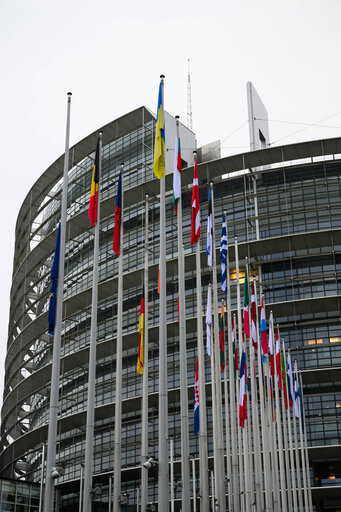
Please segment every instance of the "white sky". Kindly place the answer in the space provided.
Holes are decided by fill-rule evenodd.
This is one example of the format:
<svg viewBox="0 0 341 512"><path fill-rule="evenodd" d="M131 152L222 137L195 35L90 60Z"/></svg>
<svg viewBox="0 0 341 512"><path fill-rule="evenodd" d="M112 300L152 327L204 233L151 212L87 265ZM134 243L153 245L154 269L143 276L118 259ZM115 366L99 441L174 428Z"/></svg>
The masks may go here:
<svg viewBox="0 0 341 512"><path fill-rule="evenodd" d="M0 256L2 279L0 302L0 403L2 399L3 368L6 346L15 223L21 203L40 174L64 151L65 137L66 93L72 90L71 145L108 122L142 105L155 111L160 73L165 75L165 108L185 124L187 107L187 59L190 58L192 91L193 125L199 146L217 139L222 139L223 156L248 150L248 129L247 124L230 138L232 133L247 121L246 82L252 81L269 112L271 140L286 143L341 135L340 66L341 32L341 0L210 0L157 1L69 0L0 0L0 58L1 68L0 95L0 134L2 162L1 235L3 246ZM291 123L295 123L319 123L315 128Z"/></svg>

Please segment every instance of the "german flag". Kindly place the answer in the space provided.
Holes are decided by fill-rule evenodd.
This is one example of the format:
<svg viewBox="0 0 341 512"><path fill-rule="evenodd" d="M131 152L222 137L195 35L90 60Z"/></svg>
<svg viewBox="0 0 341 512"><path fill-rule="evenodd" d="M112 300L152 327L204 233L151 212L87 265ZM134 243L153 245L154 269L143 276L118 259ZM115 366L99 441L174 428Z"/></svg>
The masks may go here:
<svg viewBox="0 0 341 512"><path fill-rule="evenodd" d="M138 356L137 365L137 373L143 374L144 362L144 294L141 299L140 313L138 330L139 334Z"/></svg>
<svg viewBox="0 0 341 512"><path fill-rule="evenodd" d="M90 198L89 211L88 215L90 219L92 227L94 227L97 221L98 199L99 174L99 157L100 159L99 150L99 136L98 138L96 152L91 185Z"/></svg>

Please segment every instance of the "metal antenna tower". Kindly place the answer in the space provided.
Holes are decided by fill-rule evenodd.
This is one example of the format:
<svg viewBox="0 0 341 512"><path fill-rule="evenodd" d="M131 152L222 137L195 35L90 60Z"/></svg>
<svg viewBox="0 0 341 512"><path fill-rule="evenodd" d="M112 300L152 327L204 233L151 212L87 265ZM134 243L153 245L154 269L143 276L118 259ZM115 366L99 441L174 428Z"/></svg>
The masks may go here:
<svg viewBox="0 0 341 512"><path fill-rule="evenodd" d="M190 68L189 63L190 63L189 58L188 61L188 73L187 92L187 126L192 132L193 130L192 117L192 110L191 91Z"/></svg>

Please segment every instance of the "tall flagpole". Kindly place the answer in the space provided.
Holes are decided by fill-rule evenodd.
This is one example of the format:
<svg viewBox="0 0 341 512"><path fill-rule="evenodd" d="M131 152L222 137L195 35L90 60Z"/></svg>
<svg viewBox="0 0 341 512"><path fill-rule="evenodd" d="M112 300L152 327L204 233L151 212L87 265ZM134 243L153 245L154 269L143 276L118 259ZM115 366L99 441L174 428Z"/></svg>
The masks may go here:
<svg viewBox="0 0 341 512"><path fill-rule="evenodd" d="M245 490L247 485L246 470L244 474L243 447L243 445L241 433L241 429L238 424L237 432L238 438L239 474L240 499L241 505L241 512L245 511L246 504L245 495ZM235 254L236 276L237 305L238 340L238 351L240 358L242 353L242 325L240 303L240 289L239 266L238 238L235 234ZM237 393L237 407L239 407L240 397L239 384L238 377L236 381Z"/></svg>
<svg viewBox="0 0 341 512"><path fill-rule="evenodd" d="M279 392L279 386L278 379L282 377L277 374L277 334L276 337L276 345L272 345L276 348L274 349L275 354L274 367L275 375L274 379L276 408L277 440L278 444L279 472L281 493L282 510L287 510L286 482L286 478L284 461L283 454L283 438L281 416L281 410ZM273 337L274 335L274 326L273 324ZM270 313L272 317L272 310ZM279 332L278 335L279 338Z"/></svg>
<svg viewBox="0 0 341 512"><path fill-rule="evenodd" d="M158 478L159 491L158 509L161 511L167 511L169 506L168 497L169 493L168 470L168 401L167 378L167 337L166 314L166 254L165 231L165 176L160 178L160 285L159 308L159 437L158 435L159 445ZM164 107L164 76L161 75L162 106Z"/></svg>
<svg viewBox="0 0 341 512"><path fill-rule="evenodd" d="M231 456L230 433L230 422L229 409L228 392L227 369L226 344L225 321L225 316L224 312L225 308L225 302L226 301L222 300L223 322L223 330L224 336L223 340L224 348L224 393L225 415L225 435L226 457L226 470L228 487L228 493L227 506L232 510L232 475Z"/></svg>
<svg viewBox="0 0 341 512"><path fill-rule="evenodd" d="M287 420L288 429L289 445L290 464L291 474L291 489L293 501L293 508L294 512L298 512L297 493L295 475L295 469L294 454L292 436L291 415L290 410L294 403L289 404L289 397L290 395L293 401L292 378L292 374L289 379L291 380L287 379L288 383L288 399ZM285 345L283 344L284 358L286 362ZM289 375L289 366L288 364L287 373L287 378ZM289 389L290 385L290 391Z"/></svg>
<svg viewBox="0 0 341 512"><path fill-rule="evenodd" d="M293 512L293 508L291 488L290 472L289 451L288 441L287 426L286 416L285 401L286 400L282 399L282 407L283 429L284 446L285 464L286 474L287 490L288 508L288 512ZM282 339L282 355L284 362L284 366L285 378L286 373L285 368L285 352L284 339ZM282 358L281 360L281 372L283 371ZM284 379L282 375L283 381L283 395L284 393ZM288 398L287 399L287 407L289 407Z"/></svg>
<svg viewBox="0 0 341 512"><path fill-rule="evenodd" d="M236 401L234 373L232 347L232 321L231 302L230 281L229 258L229 251L227 251L226 262L226 279L227 295L226 293L227 309L228 352L229 375L229 384L230 406L225 414L230 415L231 441L231 463L232 461L231 473L227 476L231 480L232 498L229 495L229 508L234 512L239 512L238 474L237 446L236 425ZM228 232L227 213L225 210L226 228L226 233L227 245L228 243ZM226 407L228 407L228 393L225 394ZM226 432L226 436L228 436L230 432Z"/></svg>
<svg viewBox="0 0 341 512"><path fill-rule="evenodd" d="M210 182L212 206L212 243L213 269L213 310L214 314L213 318L214 332L214 352L215 374L216 404L216 418L217 450L218 460L217 462L218 474L215 473L216 489L216 494L220 510L226 510L225 480L224 459L223 421L222 406L221 377L220 359L219 336L218 305L217 296L217 269L216 260L215 237L214 197L213 184L214 183Z"/></svg>
<svg viewBox="0 0 341 512"><path fill-rule="evenodd" d="M67 99L67 117L66 128L65 149L64 168L61 209L60 241L58 275L55 330L53 342L53 352L51 382L48 435L47 448L45 488L44 503L44 512L49 512L53 510L54 488L54 482L52 476L52 470L56 463L56 451L57 431L58 411L59 389L60 360L61 348L62 309L63 297L64 274L65 258L65 244L66 222L69 157L70 114L71 108L71 99L72 93L69 91Z"/></svg>
<svg viewBox="0 0 341 512"><path fill-rule="evenodd" d="M302 380L302 375L300 372L299 379L300 377L301 397L301 401L300 406L302 411L303 425L302 425L304 432L304 450L306 463L307 483L308 502L309 506L309 512L312 512L313 508L312 502L311 487L310 475L308 450L306 428L305 423L304 404L304 400Z"/></svg>
<svg viewBox="0 0 341 512"><path fill-rule="evenodd" d="M120 237L118 267L118 287L117 320L116 364L116 379L115 402L115 427L114 450L114 466L113 489L113 512L119 512L120 508L121 486L121 448L122 442L121 438L122 410L122 355L123 349L122 328L123 306L123 224L124 202L124 191L123 164L121 164L121 209L120 232Z"/></svg>
<svg viewBox="0 0 341 512"><path fill-rule="evenodd" d="M99 185L97 200L97 221L94 227L94 246L93 269L92 294L91 319L91 327L90 336L88 382L87 409L86 431L85 452L84 485L84 489L83 512L91 512L92 496L93 460L94 432L94 421L96 366L96 347L97 325L98 280L99 243L100 209L100 187ZM102 160L102 132L99 132L99 165L98 167L99 183L100 185Z"/></svg>
<svg viewBox="0 0 341 512"><path fill-rule="evenodd" d="M303 433L302 417L301 410L300 397L298 397L299 407L299 417L298 417L300 437L300 451L302 463L303 490L304 496L305 510L309 509L308 495L306 475L306 464ZM297 382L298 387L300 387L299 377L297 368L297 364L295 360L295 370Z"/></svg>
<svg viewBox="0 0 341 512"><path fill-rule="evenodd" d="M181 463L182 485L182 512L190 512L190 472L189 449L189 431L187 377L187 356L186 347L185 288L184 265L183 236L182 238L182 198L180 193L177 205L177 222L178 244L178 268L179 290L179 344L180 366L180 404L181 426ZM179 116L176 116L176 133L177 141L179 141ZM173 157L177 160L177 154Z"/></svg>
<svg viewBox="0 0 341 512"><path fill-rule="evenodd" d="M201 262L200 255L200 238L195 242L196 256L196 288L197 310L197 347L198 363L199 385L199 451L200 459L199 463L200 477L200 512L207 512L209 509L209 486L208 463L207 430L206 393L205 384L205 362L203 338L203 332L202 313L203 309L202 304ZM197 153L194 151L195 167L196 165Z"/></svg>
<svg viewBox="0 0 341 512"><path fill-rule="evenodd" d="M141 443L141 511L145 511L148 501L148 470L142 466L149 456L148 449L148 268L149 262L148 255L149 203L148 194L145 195L145 234L144 257L144 340L144 361L142 383L142 410Z"/></svg>
<svg viewBox="0 0 341 512"><path fill-rule="evenodd" d="M303 510L303 498L302 494L301 473L301 468L299 458L299 450L297 432L297 426L295 410L296 390L295 388L294 390L294 394L293 398L294 402L293 409L293 417L294 433L295 455L296 471L297 485L298 499L299 507L299 511ZM290 349L289 352L290 354Z"/></svg>

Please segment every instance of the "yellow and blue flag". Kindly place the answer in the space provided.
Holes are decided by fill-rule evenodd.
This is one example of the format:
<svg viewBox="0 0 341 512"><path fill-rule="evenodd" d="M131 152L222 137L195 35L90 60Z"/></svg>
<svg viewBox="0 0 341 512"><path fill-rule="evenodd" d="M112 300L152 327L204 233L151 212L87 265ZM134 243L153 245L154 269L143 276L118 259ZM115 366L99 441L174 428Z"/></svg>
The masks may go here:
<svg viewBox="0 0 341 512"><path fill-rule="evenodd" d="M162 80L160 83L158 99L157 114L155 135L154 156L154 162L153 169L154 173L158 179L160 179L165 176L165 136L164 113L163 99L162 88Z"/></svg>
<svg viewBox="0 0 341 512"><path fill-rule="evenodd" d="M51 289L49 305L48 316L48 334L54 335L55 322L56 318L56 306L58 278L59 263L60 249L60 235L61 225L59 224L56 243L56 247L53 262L51 273Z"/></svg>

